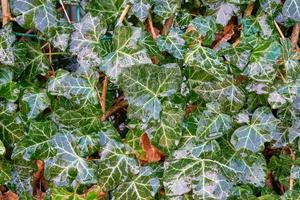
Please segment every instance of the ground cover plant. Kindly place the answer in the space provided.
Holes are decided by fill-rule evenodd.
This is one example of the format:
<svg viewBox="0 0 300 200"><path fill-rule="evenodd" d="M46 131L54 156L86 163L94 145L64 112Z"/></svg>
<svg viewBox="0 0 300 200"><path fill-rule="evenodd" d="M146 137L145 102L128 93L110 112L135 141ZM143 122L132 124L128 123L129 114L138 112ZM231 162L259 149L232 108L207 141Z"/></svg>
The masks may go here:
<svg viewBox="0 0 300 200"><path fill-rule="evenodd" d="M300 67L299 60L300 0L88 0L1 0L0 59L0 200L26 199L81 200L112 199L121 200L143 200L160 199L164 200L235 199L263 200L288 199L300 199Z"/></svg>

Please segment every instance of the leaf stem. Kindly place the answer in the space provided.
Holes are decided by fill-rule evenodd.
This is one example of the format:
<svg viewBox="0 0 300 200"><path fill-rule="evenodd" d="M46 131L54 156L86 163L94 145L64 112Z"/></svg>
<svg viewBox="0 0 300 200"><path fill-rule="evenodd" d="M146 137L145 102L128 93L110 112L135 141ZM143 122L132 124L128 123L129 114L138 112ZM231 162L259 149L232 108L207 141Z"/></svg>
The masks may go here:
<svg viewBox="0 0 300 200"><path fill-rule="evenodd" d="M284 35L281 30L279 26L275 20L274 19L274 24L282 39L285 39Z"/></svg>
<svg viewBox="0 0 300 200"><path fill-rule="evenodd" d="M300 23L296 23L293 28L292 34L291 37L291 44L293 49L297 49L298 48L297 44L299 39L300 29Z"/></svg>
<svg viewBox="0 0 300 200"><path fill-rule="evenodd" d="M81 17L80 10L81 9L80 6L77 6L76 8L76 12L77 22L80 22Z"/></svg>
<svg viewBox="0 0 300 200"><path fill-rule="evenodd" d="M63 52L50 52L48 53L44 53L44 55L64 55L69 53Z"/></svg>
<svg viewBox="0 0 300 200"><path fill-rule="evenodd" d="M291 171L294 167L294 162L296 159L295 153L294 152L292 148L290 147L288 147L288 148L290 152L290 156L293 162L292 166L291 167ZM292 192L294 185L294 176L293 178L292 174L290 174L289 183L289 190L291 190Z"/></svg>
<svg viewBox="0 0 300 200"><path fill-rule="evenodd" d="M108 83L108 78L106 75L103 82L103 85L102 94L101 101L102 111L104 115L106 112L106 98Z"/></svg>
<svg viewBox="0 0 300 200"><path fill-rule="evenodd" d="M155 39L159 36L157 36L154 28L152 19L151 12L149 12L147 21L149 26L149 31L153 38Z"/></svg>
<svg viewBox="0 0 300 200"><path fill-rule="evenodd" d="M62 7L64 13L66 17L69 24L71 24L71 22L67 12L63 3L62 0L59 0L59 2Z"/></svg>
<svg viewBox="0 0 300 200"><path fill-rule="evenodd" d="M14 32L15 35L17 36L24 37L35 38L38 36L34 34L30 34L24 33Z"/></svg>
<svg viewBox="0 0 300 200"><path fill-rule="evenodd" d="M250 3L252 4L248 4L244 12L244 17L251 16L252 12L254 8L254 3Z"/></svg>
<svg viewBox="0 0 300 200"><path fill-rule="evenodd" d="M102 116L100 120L101 120L101 122L105 121L108 117L112 115L116 112L122 109L127 107L128 106L128 102L126 101L120 101L120 102L112 107Z"/></svg>
<svg viewBox="0 0 300 200"><path fill-rule="evenodd" d="M130 4L126 5L123 11L120 16L120 17L117 22L116 27L120 25L121 25L125 18L130 8L130 5L128 5Z"/></svg>
<svg viewBox="0 0 300 200"><path fill-rule="evenodd" d="M5 25L10 21L11 17L10 11L9 4L8 0L1 0L2 10L3 21L2 22L3 26Z"/></svg>

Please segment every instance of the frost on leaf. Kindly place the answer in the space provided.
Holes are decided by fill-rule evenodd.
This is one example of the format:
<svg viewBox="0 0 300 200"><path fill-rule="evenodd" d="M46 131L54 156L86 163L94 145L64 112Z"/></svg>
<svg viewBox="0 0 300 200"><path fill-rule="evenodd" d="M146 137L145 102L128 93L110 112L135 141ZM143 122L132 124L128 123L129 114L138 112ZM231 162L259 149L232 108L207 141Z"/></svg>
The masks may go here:
<svg viewBox="0 0 300 200"><path fill-rule="evenodd" d="M15 36L12 33L12 26L13 25L9 24L0 29L0 63L2 64L9 65L13 65L14 63L14 59L13 50L12 46L15 40Z"/></svg>
<svg viewBox="0 0 300 200"><path fill-rule="evenodd" d="M91 67L99 66L101 62L101 58L100 49L102 48L101 43L101 36L106 33L106 23L102 17L94 17L88 13L82 18L81 22L74 25L75 29L71 36L70 50L73 54L78 56L78 61L82 66L87 65Z"/></svg>
<svg viewBox="0 0 300 200"><path fill-rule="evenodd" d="M118 82L125 94L125 96L129 103L128 117L133 118L145 119L152 118L156 120L160 119L162 108L161 99L165 97L169 97L175 94L179 90L181 78L181 74L180 70L176 64L169 66L145 65L135 65L128 69L123 73L122 73Z"/></svg>
<svg viewBox="0 0 300 200"><path fill-rule="evenodd" d="M235 130L231 138L231 142L235 147L238 150L243 149L247 149L253 152L255 152L259 151L266 141L267 142L268 142L272 140L272 133L276 131L276 126L277 128L278 121L273 115L270 109L265 107L261 107L257 109L256 109L252 116L251 121L248 125L242 126Z"/></svg>
<svg viewBox="0 0 300 200"><path fill-rule="evenodd" d="M13 14L17 16L16 19L17 23L25 28L35 28L42 32L44 32L48 29L57 25L57 13L56 11L54 2L50 0L42 0L38 1L34 0L14 0L10 3Z"/></svg>

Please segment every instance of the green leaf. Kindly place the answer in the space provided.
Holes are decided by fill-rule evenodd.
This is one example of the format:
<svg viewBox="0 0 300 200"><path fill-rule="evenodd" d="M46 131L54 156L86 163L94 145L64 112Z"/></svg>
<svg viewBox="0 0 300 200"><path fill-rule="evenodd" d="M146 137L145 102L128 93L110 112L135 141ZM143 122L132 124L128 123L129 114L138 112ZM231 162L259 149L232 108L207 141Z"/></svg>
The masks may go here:
<svg viewBox="0 0 300 200"><path fill-rule="evenodd" d="M250 16L242 19L243 29L243 33L245 36L249 36L254 35L259 33L263 38L270 38L274 33L274 28L275 28L272 20L268 15L262 14L257 15L259 16Z"/></svg>
<svg viewBox="0 0 300 200"><path fill-rule="evenodd" d="M32 185L33 183L33 179L32 175L36 169L36 168L32 162L27 162L23 160L17 160L19 161L14 161L12 164L12 173L11 178L7 184L8 185L12 188L12 190L17 192L19 198L22 199L33 199L33 194L32 196L33 189Z"/></svg>
<svg viewBox="0 0 300 200"><path fill-rule="evenodd" d="M38 117L44 110L50 106L50 100L47 95L46 92L47 91L36 91L28 89L24 91L21 101L22 105L22 109L26 115L28 119L34 119Z"/></svg>
<svg viewBox="0 0 300 200"><path fill-rule="evenodd" d="M12 46L16 39L13 33L12 32L12 26L13 25L9 24L4 26L2 27L4 28L0 29L0 63L2 64L9 65L13 65L14 63L14 59L13 50Z"/></svg>
<svg viewBox="0 0 300 200"><path fill-rule="evenodd" d="M70 45L70 51L74 54L72 55L77 55L77 59L79 63L83 66L99 66L102 60L100 51L102 42L101 43L101 38L106 32L106 24L103 18L98 16L99 17L94 17L88 13L82 18L80 23L76 23L74 26L76 30L72 33Z"/></svg>
<svg viewBox="0 0 300 200"><path fill-rule="evenodd" d="M205 82L193 88L194 91L201 96L204 100L208 102L212 101L216 101L226 108L224 109L232 112L236 112L242 108L245 102L245 95L243 91L244 90L241 90L239 86L235 85L234 80L227 80L223 82Z"/></svg>
<svg viewBox="0 0 300 200"><path fill-rule="evenodd" d="M229 115L222 113L220 105L218 103L212 102L214 103L210 103L206 104L206 108L200 115L199 113L197 124L197 136L199 139L204 141L218 138L225 134L229 132L229 131L232 127L233 120L232 119Z"/></svg>
<svg viewBox="0 0 300 200"><path fill-rule="evenodd" d="M12 154L12 158L18 159L22 158L27 161L32 160L42 160L47 159L55 154L55 152L52 146L51 145L51 141L53 137L56 133L56 126L50 121L40 122L36 122L34 121L30 123L28 134L25 135L16 145Z"/></svg>
<svg viewBox="0 0 300 200"><path fill-rule="evenodd" d="M49 191L50 195L46 197L49 197L49 199L62 200L95 200L99 198L99 195L97 195L101 192L101 188L99 187L95 187L89 188L88 192L87 192L84 194L77 194L76 191L72 192L67 189L68 188L60 187L54 187Z"/></svg>
<svg viewBox="0 0 300 200"><path fill-rule="evenodd" d="M131 67L132 65L139 64L151 64L152 62L148 56L145 49L138 45L138 41L142 38L141 29L133 27L134 28L122 26L124 27L119 27L115 29L112 46L113 46L114 51L105 56L101 68L101 70L105 71L106 75L112 78L113 81L116 81L121 73L127 68Z"/></svg>
<svg viewBox="0 0 300 200"><path fill-rule="evenodd" d="M99 184L103 187L105 191L111 190L118 186L122 180L126 180L129 175L139 174L139 169L138 162L132 157L126 153L126 146L122 144L112 141L114 142L108 142L103 149L101 153L101 158L99 164L99 175L100 179Z"/></svg>
<svg viewBox="0 0 300 200"><path fill-rule="evenodd" d="M64 133L60 134L56 134L53 138L51 143L53 147L57 153L55 157L50 158L45 161L45 175L47 179L53 181L56 185L63 186L69 186L73 183L88 184L92 184L97 182L96 172L96 168L95 164L91 161L86 159L79 156L75 151L74 143L76 138L72 134L68 133Z"/></svg>
<svg viewBox="0 0 300 200"><path fill-rule="evenodd" d="M44 38L51 43L54 47L62 51L66 51L69 45L69 41L71 34L71 33L73 30L73 26L69 24L66 20L61 19L58 23L57 26L49 28L46 33L41 36L42 38L46 37Z"/></svg>
<svg viewBox="0 0 300 200"><path fill-rule="evenodd" d="M19 25L27 29L36 29L42 32L46 31L48 29L57 25L57 16L56 9L54 1L50 0L43 0L39 1L35 0L14 0L10 2L11 7L12 13L16 16L16 20Z"/></svg>
<svg viewBox="0 0 300 200"><path fill-rule="evenodd" d="M171 54L176 58L181 59L183 59L184 54L185 50L185 42L183 38L182 37L183 33L180 30L176 29L171 29L167 36L160 36L156 41L158 46L161 51L166 51Z"/></svg>
<svg viewBox="0 0 300 200"><path fill-rule="evenodd" d="M212 16L202 17L198 16L191 21L191 23L200 34L205 37L204 44L207 45L211 45L215 38L215 35L217 31L216 19Z"/></svg>
<svg viewBox="0 0 300 200"><path fill-rule="evenodd" d="M246 68L245 69L244 74L249 77L257 81L266 82L272 82L274 79L276 75L275 71L276 69L276 63L279 58L281 55L281 50L280 45L277 41L267 40L266 40L256 47L253 51L250 58L250 62Z"/></svg>
<svg viewBox="0 0 300 200"><path fill-rule="evenodd" d="M105 20L109 23L112 23L122 11L124 6L125 6L126 2L125 0L112 0L100 2L97 0L91 0L88 4L86 8L87 11L92 12L90 13L94 16L98 16L103 15Z"/></svg>
<svg viewBox="0 0 300 200"><path fill-rule="evenodd" d="M225 56L226 60L228 60L230 63L231 64L237 67L238 69L243 70L247 65L249 61L251 53L252 48L247 44L243 45L239 45L235 47L231 47L227 49L223 49L218 52L220 54Z"/></svg>
<svg viewBox="0 0 300 200"><path fill-rule="evenodd" d="M129 178L129 179L118 186L112 193L112 197L118 199L123 200L136 199L143 200L154 199L156 193L157 193L160 186L160 182L158 178L153 173L154 170L150 167L141 167L140 170L139 174Z"/></svg>
<svg viewBox="0 0 300 200"><path fill-rule="evenodd" d="M0 97L2 97L6 99L6 100L15 101L18 99L20 91L18 84L14 81L13 80L13 71L7 68L0 68Z"/></svg>
<svg viewBox="0 0 300 200"><path fill-rule="evenodd" d="M300 2L296 0L286 0L283 6L283 14L288 17L296 21L300 21Z"/></svg>
<svg viewBox="0 0 300 200"><path fill-rule="evenodd" d="M227 72L227 71L226 67L222 64L221 60L213 50L206 47L204 47L200 45L196 45L186 53L185 58L185 63L191 67L199 68L200 69L204 71L211 76L221 81L224 80L224 77Z"/></svg>
<svg viewBox="0 0 300 200"><path fill-rule="evenodd" d="M137 118L141 119L152 118L157 120L160 119L160 113L162 109L161 98L170 97L178 91L180 86L181 76L180 70L176 64L171 64L167 66L147 65L135 65L130 68L120 75L118 83L124 92L127 99L129 103L129 107L128 116L131 118Z"/></svg>
<svg viewBox="0 0 300 200"><path fill-rule="evenodd" d="M100 120L101 112L99 112L99 108L95 106L88 104L86 104L86 105L76 109L67 109L61 108L55 111L55 115L59 123L67 129L72 130L78 129L82 132L88 133L95 132L100 130Z"/></svg>
<svg viewBox="0 0 300 200"><path fill-rule="evenodd" d="M231 142L237 150L243 149L247 149L253 152L255 152L259 151L266 141L267 142L268 142L272 140L272 133L275 132L279 121L274 117L270 109L266 107L261 107L257 109L256 109L251 119L251 122L248 123L248 125L242 126L235 130L231 138Z"/></svg>
<svg viewBox="0 0 300 200"><path fill-rule="evenodd" d="M51 95L58 96L63 96L69 99L73 99L77 100L79 105L80 102L84 104L90 103L95 104L97 103L97 91L95 87L95 86L97 82L97 78L95 74L91 74L90 76L85 77L78 75L80 74L72 73L68 72L62 69L56 71L56 75L55 77L51 77L48 83L48 91Z"/></svg>
<svg viewBox="0 0 300 200"><path fill-rule="evenodd" d="M281 40L282 54L283 57L286 74L287 74L289 79L293 79L297 78L297 76L300 70L300 66L297 56L299 56L299 53L295 53L292 49L290 40L286 39L285 40Z"/></svg>
<svg viewBox="0 0 300 200"><path fill-rule="evenodd" d="M204 199L208 198L217 199L224 199L228 196L233 184L232 182L226 179L226 176L234 175L237 171L225 164L215 159L211 158L198 158L193 157L189 158L184 158L177 160L173 161L169 164L164 172L163 182L165 190L167 196L181 195L192 191L193 197L196 199Z"/></svg>
<svg viewBox="0 0 300 200"><path fill-rule="evenodd" d="M14 50L15 60L18 67L16 70L18 73L22 73L23 71L23 75L26 80L30 80L30 81L34 79L39 75L46 76L47 73L49 69L49 62L47 57L41 50L41 46L37 43L33 42L29 42L23 41L25 42L19 42L15 45Z"/></svg>
<svg viewBox="0 0 300 200"><path fill-rule="evenodd" d="M165 152L169 153L173 152L171 151L176 148L180 139L182 134L181 127L184 115L184 112L181 105L172 104L171 102L164 102L162 105L161 118L159 122L157 123L152 123L154 124L149 126L153 129L150 135L151 135L151 140L154 145Z"/></svg>
<svg viewBox="0 0 300 200"><path fill-rule="evenodd" d="M2 141L0 139L0 156L3 156L5 153L6 152L5 147Z"/></svg>
<svg viewBox="0 0 300 200"><path fill-rule="evenodd" d="M6 160L4 160L0 159L0 184L2 185L4 184L11 179L11 175L12 169L11 163Z"/></svg>
<svg viewBox="0 0 300 200"><path fill-rule="evenodd" d="M4 143L6 147L10 147L12 146L20 140L24 134L24 128L22 122L20 118L16 112L16 105L14 104L8 104L6 105L0 104L0 140Z"/></svg>
<svg viewBox="0 0 300 200"><path fill-rule="evenodd" d="M180 7L180 1L176 0L154 0L154 7L153 12L164 19L166 19L172 16Z"/></svg>

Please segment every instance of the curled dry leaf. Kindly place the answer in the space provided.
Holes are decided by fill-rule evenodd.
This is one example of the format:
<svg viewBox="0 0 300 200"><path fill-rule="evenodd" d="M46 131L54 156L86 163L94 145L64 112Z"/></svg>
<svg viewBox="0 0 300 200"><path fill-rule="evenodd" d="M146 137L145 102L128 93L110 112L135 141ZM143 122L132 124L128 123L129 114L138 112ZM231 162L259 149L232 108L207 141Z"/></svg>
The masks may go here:
<svg viewBox="0 0 300 200"><path fill-rule="evenodd" d="M143 162L149 163L156 162L160 161L164 156L164 154L157 148L153 145L152 144L146 133L145 134L144 132L140 138L140 145L144 151L144 155L140 158L139 159Z"/></svg>

